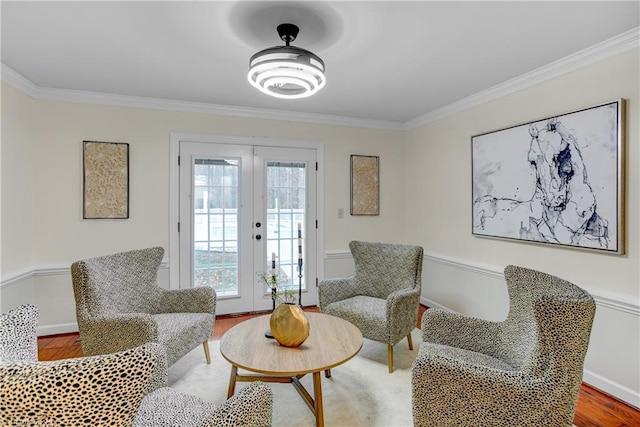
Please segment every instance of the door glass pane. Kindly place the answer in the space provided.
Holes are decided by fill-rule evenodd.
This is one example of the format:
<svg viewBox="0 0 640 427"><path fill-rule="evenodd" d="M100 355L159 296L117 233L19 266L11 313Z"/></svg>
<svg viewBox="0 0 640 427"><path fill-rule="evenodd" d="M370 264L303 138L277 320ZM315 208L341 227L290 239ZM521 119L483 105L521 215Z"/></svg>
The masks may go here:
<svg viewBox="0 0 640 427"><path fill-rule="evenodd" d="M238 296L238 208L239 182L238 178L239 160L230 159L194 159L194 192L193 206L194 252L194 286L212 286L219 296Z"/></svg>
<svg viewBox="0 0 640 427"><path fill-rule="evenodd" d="M297 290L299 284L300 264L304 268L304 235L304 229L306 209L306 195L305 191L306 163L278 162L266 162L266 168L267 246L265 265L270 268L272 254L276 255L279 268L279 275L285 282L284 286ZM302 279L302 290L306 289L306 282L303 274ZM302 247L302 253L299 253L299 242ZM299 235L303 238L298 240Z"/></svg>

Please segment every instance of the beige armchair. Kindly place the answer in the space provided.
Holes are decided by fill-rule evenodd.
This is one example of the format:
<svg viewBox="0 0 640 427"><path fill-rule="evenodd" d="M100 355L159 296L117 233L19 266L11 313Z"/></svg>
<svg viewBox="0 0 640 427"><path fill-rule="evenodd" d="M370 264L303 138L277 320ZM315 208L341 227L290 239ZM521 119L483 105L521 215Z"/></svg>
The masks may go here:
<svg viewBox="0 0 640 427"><path fill-rule="evenodd" d="M211 402L166 387L167 379L166 355L161 344L152 343L110 354L45 362L37 362L37 339L34 327L37 323L38 311L35 306L27 305L0 316L0 330L4 339L0 343L0 350L6 357L0 360L0 426L32 426L36 427L89 425L94 426L110 426L159 427L251 426L266 427L272 424L273 397L270 388L264 383L254 382L218 407Z"/></svg>
<svg viewBox="0 0 640 427"><path fill-rule="evenodd" d="M406 336L408 341L409 348L412 349L411 331L416 327L419 307L423 253L422 247L405 245L352 241L349 245L355 264L355 272L353 277L324 280L319 284L319 308L321 312L343 318L357 326L366 338L388 344L388 363L389 373L393 372L393 347Z"/></svg>
<svg viewBox="0 0 640 427"><path fill-rule="evenodd" d="M589 341L595 310L594 300L587 292L566 281L544 273L516 266L507 266L504 271L510 299L510 308L507 318L500 322L492 322L431 308L426 311L422 319L423 340L412 368L412 395L414 426L571 426L582 377L583 364Z"/></svg>
<svg viewBox="0 0 640 427"><path fill-rule="evenodd" d="M207 286L181 290L165 290L158 285L157 274L165 251L160 246L146 249L135 250L78 261L72 264L71 269L76 306L76 313L83 352L87 356L111 353L136 347L149 342L158 342L165 348L169 367L198 345L203 344L207 363L210 363L208 340L213 331L216 301L215 291Z"/></svg>

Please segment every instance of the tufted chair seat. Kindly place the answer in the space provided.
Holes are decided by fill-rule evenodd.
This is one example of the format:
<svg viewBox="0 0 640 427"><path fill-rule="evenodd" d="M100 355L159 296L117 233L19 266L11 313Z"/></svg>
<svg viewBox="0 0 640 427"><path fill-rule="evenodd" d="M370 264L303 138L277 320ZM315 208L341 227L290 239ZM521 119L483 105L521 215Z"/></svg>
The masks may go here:
<svg viewBox="0 0 640 427"><path fill-rule="evenodd" d="M489 321L431 308L426 311L422 319L423 340L412 368L412 400L414 426L531 426L572 426L582 375L583 364L588 346L595 309L595 301L587 292L564 280L538 271L516 266L507 266L504 271L510 302L510 309L506 319L499 322Z"/></svg>
<svg viewBox="0 0 640 427"><path fill-rule="evenodd" d="M83 352L88 356L115 352L141 345L147 342L158 342L165 348L169 367L194 348L202 343L208 364L210 359L207 339L212 335L215 316L216 294L212 288L204 287L169 291L158 286L157 273L165 251L160 246L146 249L135 250L78 261L72 264L71 268L77 318Z"/></svg>
<svg viewBox="0 0 640 427"><path fill-rule="evenodd" d="M393 346L407 336L409 348L412 349L411 332L415 327L418 315L423 257L423 247L416 246L369 242L352 241L349 245L355 264L355 272L353 277L328 279L321 282L318 289L320 312L342 318L356 325L361 331L364 337L387 344L388 350L388 363L389 373L393 372Z"/></svg>

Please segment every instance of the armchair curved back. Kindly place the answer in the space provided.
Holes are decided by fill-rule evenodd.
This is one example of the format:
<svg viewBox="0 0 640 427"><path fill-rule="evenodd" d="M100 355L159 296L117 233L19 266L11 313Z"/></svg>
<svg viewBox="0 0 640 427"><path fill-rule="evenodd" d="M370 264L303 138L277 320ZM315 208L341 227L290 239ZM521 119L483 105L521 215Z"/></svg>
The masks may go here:
<svg viewBox="0 0 640 427"><path fill-rule="evenodd" d="M548 274L527 268L509 265L504 271L510 298L510 311L500 330L499 337L501 355L494 355L513 366L537 376L550 367L581 379L584 359L588 346L592 324L595 313L595 302L587 292L570 282ZM574 381L579 388L580 381Z"/></svg>
<svg viewBox="0 0 640 427"><path fill-rule="evenodd" d="M73 263L71 267L72 279L76 303L78 322L106 314L131 313L155 313L162 290L158 285L157 278L158 269L162 260L164 252L162 246L144 249L134 250L82 260Z"/></svg>
<svg viewBox="0 0 640 427"><path fill-rule="evenodd" d="M354 285L360 294L377 298L384 299L392 292L403 289L413 289L420 288L423 257L423 248L418 246L403 245L383 243L356 241L352 241L349 245L355 264Z"/></svg>

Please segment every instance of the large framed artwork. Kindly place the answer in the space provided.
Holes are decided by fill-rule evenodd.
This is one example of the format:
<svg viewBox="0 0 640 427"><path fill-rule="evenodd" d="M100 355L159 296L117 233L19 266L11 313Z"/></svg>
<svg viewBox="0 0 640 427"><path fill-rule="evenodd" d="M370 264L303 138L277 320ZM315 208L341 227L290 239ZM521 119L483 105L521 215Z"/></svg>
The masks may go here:
<svg viewBox="0 0 640 427"><path fill-rule="evenodd" d="M472 137L472 234L477 236L501 238L620 254L624 254L624 133L625 101L620 99L614 101Z"/></svg>
<svg viewBox="0 0 640 427"><path fill-rule="evenodd" d="M351 215L379 215L379 156L351 155L350 164L351 175L350 194L351 203L350 210Z"/></svg>
<svg viewBox="0 0 640 427"><path fill-rule="evenodd" d="M83 219L129 219L129 143L83 141Z"/></svg>

